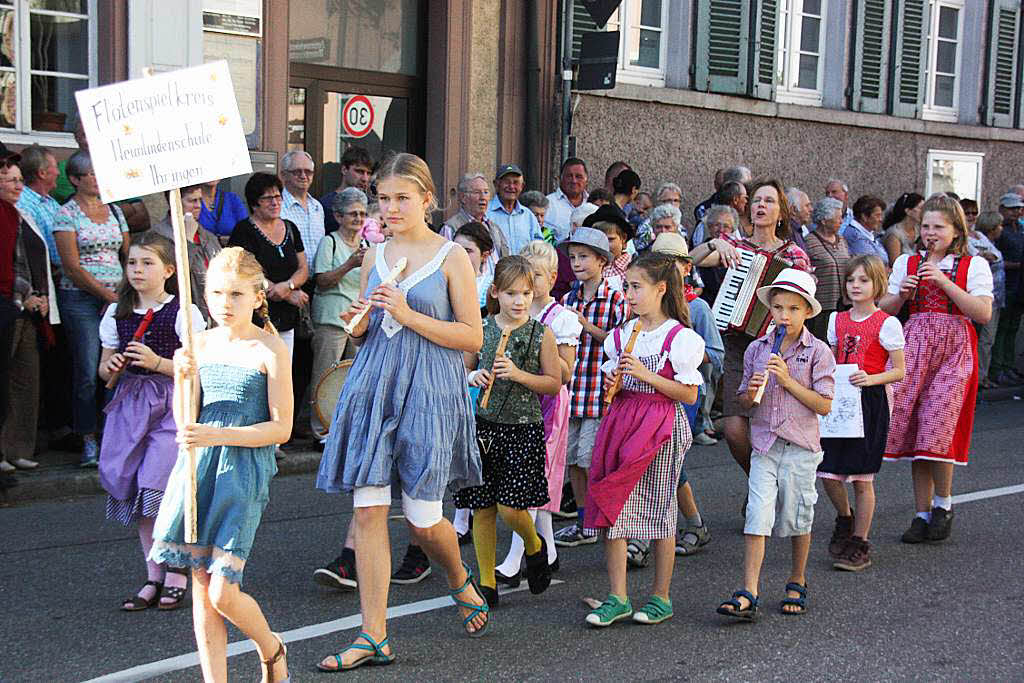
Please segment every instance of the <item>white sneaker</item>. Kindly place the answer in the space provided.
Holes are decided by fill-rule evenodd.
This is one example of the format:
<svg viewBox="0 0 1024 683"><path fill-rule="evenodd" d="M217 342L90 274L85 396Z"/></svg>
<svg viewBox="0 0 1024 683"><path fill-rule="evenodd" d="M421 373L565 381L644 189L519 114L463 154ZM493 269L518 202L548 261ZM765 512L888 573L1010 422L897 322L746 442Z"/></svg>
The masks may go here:
<svg viewBox="0 0 1024 683"><path fill-rule="evenodd" d="M38 462L23 458L18 458L12 462L15 468L22 470L30 470L35 469L39 466Z"/></svg>
<svg viewBox="0 0 1024 683"><path fill-rule="evenodd" d="M705 446L711 446L716 444L719 442L717 440L709 436L705 432L700 432L693 436L693 443L698 445Z"/></svg>
<svg viewBox="0 0 1024 683"><path fill-rule="evenodd" d="M0 460L0 473L11 473L16 471L15 466L9 463L5 460Z"/></svg>

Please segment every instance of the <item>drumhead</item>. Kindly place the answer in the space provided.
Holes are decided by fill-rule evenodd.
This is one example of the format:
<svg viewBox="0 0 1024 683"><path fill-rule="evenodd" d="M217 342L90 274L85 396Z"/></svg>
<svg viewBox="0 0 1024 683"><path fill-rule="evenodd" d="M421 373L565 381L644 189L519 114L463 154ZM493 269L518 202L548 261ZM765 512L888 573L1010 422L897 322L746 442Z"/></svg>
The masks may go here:
<svg viewBox="0 0 1024 683"><path fill-rule="evenodd" d="M353 361L348 359L334 364L322 377L316 387L312 403L316 417L325 432L330 428L337 402L346 378Z"/></svg>

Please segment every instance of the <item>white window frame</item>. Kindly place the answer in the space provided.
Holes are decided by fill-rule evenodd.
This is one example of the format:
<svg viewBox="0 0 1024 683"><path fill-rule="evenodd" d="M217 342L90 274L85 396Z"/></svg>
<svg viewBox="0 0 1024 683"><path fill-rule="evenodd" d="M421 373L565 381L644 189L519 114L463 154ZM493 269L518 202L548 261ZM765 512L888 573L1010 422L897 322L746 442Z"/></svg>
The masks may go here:
<svg viewBox="0 0 1024 683"><path fill-rule="evenodd" d="M976 185L972 195L960 194L964 199L970 198L980 203L982 194L983 182L984 161L985 153L931 149L927 153L925 184L925 197L931 196L937 189L933 189L932 169L936 161L947 161L973 163L977 165L977 172Z"/></svg>
<svg viewBox="0 0 1024 683"><path fill-rule="evenodd" d="M669 7L674 0L661 0L661 27L620 25L619 16L631 16L630 9L643 0L622 0L621 4L607 21L606 30L620 30L618 64L615 82L657 87L664 87L666 82L667 40L668 36L666 28L669 16ZM642 30L659 30L661 36L659 43L659 68L643 67L629 64L629 49L631 32Z"/></svg>
<svg viewBox="0 0 1024 683"><path fill-rule="evenodd" d="M82 14L31 8L31 0L3 0L3 4L13 6L16 15L15 52L17 59L13 70L17 79L17 117L15 128L0 128L0 138L5 143L28 145L36 143L49 147L66 148L77 148L72 132L34 131L31 127L32 75L52 76L87 81L87 87L95 87L98 82L98 23L97 0L87 0L88 44L88 66L86 75L54 71L33 71L31 67L31 42L23 38L31 35L31 14L83 18Z"/></svg>
<svg viewBox="0 0 1024 683"><path fill-rule="evenodd" d="M777 102L821 107L823 98L824 63L825 57L824 50L828 4L828 0L821 0L821 8L818 43L818 65L815 89L800 88L795 83L799 70L801 33L803 26L803 0L781 0L780 10L781 36L777 46L776 59L776 91L775 98ZM787 83L792 80L793 86Z"/></svg>
<svg viewBox="0 0 1024 683"><path fill-rule="evenodd" d="M956 123L958 119L962 61L964 44L963 35L965 4L964 0L931 0L929 9L928 43L924 102L922 108L922 119ZM935 84L938 40L936 39L941 6L957 10L957 21L956 53L953 89L953 103L951 107L934 105Z"/></svg>

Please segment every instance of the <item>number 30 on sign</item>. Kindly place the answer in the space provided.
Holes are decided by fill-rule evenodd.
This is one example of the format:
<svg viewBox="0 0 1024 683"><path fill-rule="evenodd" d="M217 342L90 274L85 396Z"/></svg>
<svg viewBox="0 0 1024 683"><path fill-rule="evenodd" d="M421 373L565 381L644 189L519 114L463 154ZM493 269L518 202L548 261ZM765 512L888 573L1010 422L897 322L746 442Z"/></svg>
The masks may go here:
<svg viewBox="0 0 1024 683"><path fill-rule="evenodd" d="M342 119L344 128L349 137L362 138L369 134L373 126L375 115L373 107L369 99L362 95L355 95L347 100L342 110Z"/></svg>

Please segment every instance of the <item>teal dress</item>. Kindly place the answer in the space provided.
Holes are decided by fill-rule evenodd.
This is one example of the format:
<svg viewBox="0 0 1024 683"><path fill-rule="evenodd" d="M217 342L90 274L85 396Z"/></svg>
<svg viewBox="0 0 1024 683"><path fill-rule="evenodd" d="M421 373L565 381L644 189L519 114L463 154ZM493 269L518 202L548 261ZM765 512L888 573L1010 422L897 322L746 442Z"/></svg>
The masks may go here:
<svg viewBox="0 0 1024 683"><path fill-rule="evenodd" d="M230 446L216 446L197 449L198 537L195 545L184 543L184 498L187 494L189 476L186 458L179 457L171 473L154 529L154 545L149 559L172 566L201 569L239 584L264 509L268 501L270 480L277 473L273 444L257 448ZM247 426L269 420L266 375L252 368L223 364L200 365L199 372L202 391L202 404L198 422L219 427Z"/></svg>

